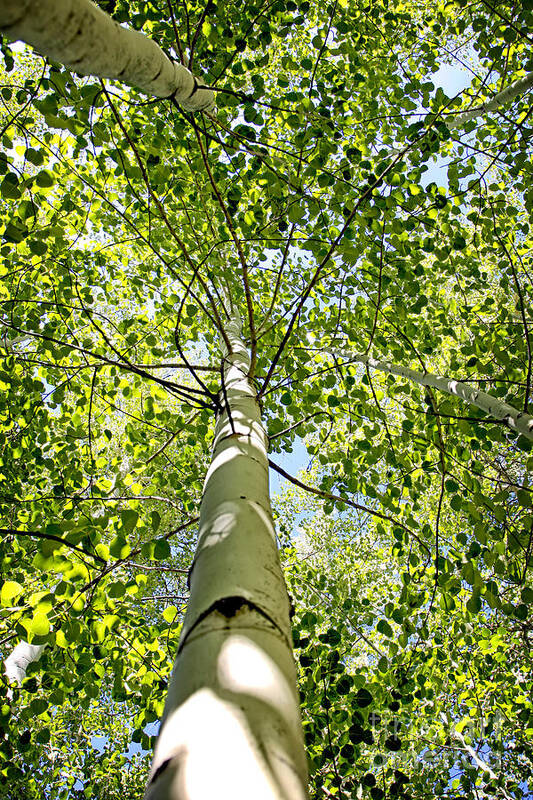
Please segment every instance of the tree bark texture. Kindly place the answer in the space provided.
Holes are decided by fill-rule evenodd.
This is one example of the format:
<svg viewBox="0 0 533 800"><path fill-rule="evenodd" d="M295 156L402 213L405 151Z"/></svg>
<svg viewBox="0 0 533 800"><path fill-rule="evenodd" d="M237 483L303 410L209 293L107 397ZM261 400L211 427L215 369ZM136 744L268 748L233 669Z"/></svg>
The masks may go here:
<svg viewBox="0 0 533 800"><path fill-rule="evenodd" d="M363 354L357 354L349 351L327 350L337 358L344 358L350 361L364 364L373 369L403 377L420 385L430 387L458 397L467 403L475 406L490 416L503 422L511 429L533 441L533 416L519 410L500 399L457 380L435 375L428 372L422 373L410 368L394 364L387 361L379 361Z"/></svg>
<svg viewBox="0 0 533 800"><path fill-rule="evenodd" d="M117 80L138 88L150 95L163 98L172 96L185 110L196 111L213 109L214 93L208 88L199 88L199 82L185 66L173 62L155 42L143 34L121 26L90 0L0 0L0 32L15 40L19 39L35 47L39 52L81 74Z"/></svg>
<svg viewBox="0 0 533 800"><path fill-rule="evenodd" d="M26 676L26 672L29 665L40 658L45 648L45 645L34 645L24 641L18 643L4 662L5 671L9 683L21 685Z"/></svg>
<svg viewBox="0 0 533 800"><path fill-rule="evenodd" d="M533 87L533 70L512 83L489 100L478 106L444 120L449 130L461 127L469 121L482 114L497 110L518 96L527 92Z"/></svg>
<svg viewBox="0 0 533 800"><path fill-rule="evenodd" d="M215 797L242 800L306 800L307 774L293 656L288 596L280 564L269 497L267 442L254 386L249 378L250 358L241 338L239 317L236 313L225 328L232 350L222 345L224 385L221 397L224 408L216 424L211 465L206 476L200 512L199 540L191 572L190 600L183 625L175 664L145 800L204 800Z"/></svg>

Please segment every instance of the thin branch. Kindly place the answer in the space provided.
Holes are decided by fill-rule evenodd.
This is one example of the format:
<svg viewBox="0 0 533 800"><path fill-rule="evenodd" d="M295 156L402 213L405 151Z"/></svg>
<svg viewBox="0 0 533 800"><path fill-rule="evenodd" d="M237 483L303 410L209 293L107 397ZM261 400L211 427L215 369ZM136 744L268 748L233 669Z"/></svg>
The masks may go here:
<svg viewBox="0 0 533 800"><path fill-rule="evenodd" d="M181 569L169 566L156 566L140 564L127 560L126 563L127 566L136 568L144 570L149 570L161 572L164 571L169 572L173 572L178 573L183 575L187 575L189 571L185 569Z"/></svg>
<svg viewBox="0 0 533 800"><path fill-rule="evenodd" d="M289 433L296 428L303 424L310 419L316 416L320 415L324 415L331 419L332 419L331 415L325 411L319 411L311 414L307 416L285 429L277 433L271 434L268 435L269 441L272 441L277 438L285 435Z"/></svg>
<svg viewBox="0 0 533 800"><path fill-rule="evenodd" d="M251 294L248 275L248 264L240 241L238 237L224 200L219 190L210 167L206 152L199 134L198 127L194 123L194 128L198 144L207 174L217 200L225 219L235 246L241 266L242 272L242 278L247 308L249 329L251 344L251 353L250 378L254 373L256 360L257 340Z"/></svg>
<svg viewBox="0 0 533 800"><path fill-rule="evenodd" d="M413 531L400 521L378 511L355 502L347 498L317 489L306 484L288 473L269 458L269 466L292 483L302 489L330 501L339 502L376 517L400 527L416 540L418 543L430 553L430 549Z"/></svg>
<svg viewBox="0 0 533 800"><path fill-rule="evenodd" d="M75 551L91 558L103 564L107 563L105 560L96 554L89 552L78 546L73 544L66 540L58 536L40 531L26 531L17 529L5 528L0 528L0 534L5 535L11 535L24 536L54 541L59 543Z"/></svg>
<svg viewBox="0 0 533 800"><path fill-rule="evenodd" d="M177 50L179 55L181 64L184 64L185 62L178 30L173 9L170 0L167 0L167 5L172 22Z"/></svg>

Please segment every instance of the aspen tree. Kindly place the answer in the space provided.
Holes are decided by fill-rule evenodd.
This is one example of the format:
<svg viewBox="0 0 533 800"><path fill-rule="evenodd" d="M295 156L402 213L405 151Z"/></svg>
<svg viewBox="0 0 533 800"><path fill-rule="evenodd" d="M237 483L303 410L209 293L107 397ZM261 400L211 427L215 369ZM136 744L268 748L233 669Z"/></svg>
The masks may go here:
<svg viewBox="0 0 533 800"><path fill-rule="evenodd" d="M0 31L10 38L23 40L51 59L59 62L80 74L114 79L138 88L150 95L163 98L172 97L186 110L195 111L211 109L214 104L213 92L199 82L186 67L171 60L158 44L143 34L121 26L89 0L3 0L0 9Z"/></svg>
<svg viewBox="0 0 533 800"><path fill-rule="evenodd" d="M306 765L300 721L289 614L289 602L278 554L268 486L268 438L263 426L257 392L249 376L251 359L242 338L240 317L235 306L225 327L227 343L221 338L223 373L222 409L216 425L211 464L206 476L200 512L199 537L191 572L191 591L146 796L147 800L199 800L214 796L243 800L298 800L306 797Z"/></svg>
<svg viewBox="0 0 533 800"><path fill-rule="evenodd" d="M29 664L39 659L45 649L45 645L34 645L22 640L14 648L4 662L6 677L10 683L15 683L20 685L26 676L26 672Z"/></svg>
<svg viewBox="0 0 533 800"><path fill-rule="evenodd" d="M458 397L465 402L480 409L490 416L505 423L512 430L522 434L533 441L533 416L520 411L503 400L469 385L461 381L433 374L429 372L422 372L387 361L378 360L364 354L358 354L347 351L328 350L335 358L344 358L353 363L360 363L372 368L392 375L396 375L417 383Z"/></svg>
<svg viewBox="0 0 533 800"><path fill-rule="evenodd" d="M88 0L6 0L0 6L0 25L9 38L20 38L76 73L110 78L145 92L117 91L46 64L35 82L12 80L0 93L7 110L0 196L6 290L1 299L3 338L0 415L7 434L0 495L9 520L0 547L20 583L20 594L3 593L3 643L28 636L5 661L14 686L45 639L50 646L48 663L20 693L22 703L0 721L7 752L1 773L53 797L56 777L40 780L40 741L29 725L17 752L18 724L40 710L54 722L93 703L125 703L133 741L151 750L149 725L161 716L170 659L178 652L147 793L149 800L201 800L205 797L304 800L306 772L291 650L291 624L268 497L266 425L274 451L289 453L296 436L306 437L320 487L295 482L326 501L325 516L342 518L345 504L357 510L356 529L377 528L388 573L402 584L378 602L379 591L330 593L331 576L296 566L312 591L297 595L294 626L313 796L403 795L402 783L392 779L396 753L421 798L442 793L457 747L487 773L487 794L502 793L503 776L485 752L476 762L467 736L442 752L443 730L432 703L452 704L461 723L478 705L467 682L459 700L453 694L462 666L470 666L492 707L507 708L505 742L519 742L528 712L498 640L490 641L492 623L525 622L533 595L525 573L531 561L529 449L532 354L530 335L530 115L524 95L531 87L526 7L497 10L461 3L436 9L388 5L281 0L253 10L235 3L171 3L118 0L113 20ZM489 70L475 97L451 98L430 81L444 55L465 35ZM146 597L137 578L187 572L190 542L173 537L195 522L215 412L219 416L202 502L198 548L190 575L191 600L178 644L186 581ZM458 415L439 425L410 398L408 380L458 397L508 424L483 428ZM439 354L439 363L476 365L471 381L504 395L508 403L461 382L393 364L408 341L415 353ZM334 365L328 354L407 379L388 395ZM390 694L414 726L409 738L369 732L370 714L393 711ZM421 176L443 141L451 159L446 189ZM347 328L376 359L327 347ZM89 791L115 774L112 762L90 760ZM445 769L419 770L432 738ZM299 346L309 330L325 344L316 360ZM181 113L212 110L214 91L221 91L218 115ZM502 186L489 181L497 170L517 180ZM491 165L481 177L471 146ZM489 654L499 679L485 684ZM194 58L213 89L193 77ZM443 655L436 665L419 657L430 650ZM354 531L344 530L338 564ZM197 367L186 359L196 346L202 352ZM446 133L469 121L467 136ZM51 525L54 544L37 541ZM168 503L169 515L153 510L156 503ZM489 749L498 744L493 731L486 731ZM513 721L513 702L525 706ZM236 303L248 313L241 326ZM219 304L223 285L232 296Z"/></svg>

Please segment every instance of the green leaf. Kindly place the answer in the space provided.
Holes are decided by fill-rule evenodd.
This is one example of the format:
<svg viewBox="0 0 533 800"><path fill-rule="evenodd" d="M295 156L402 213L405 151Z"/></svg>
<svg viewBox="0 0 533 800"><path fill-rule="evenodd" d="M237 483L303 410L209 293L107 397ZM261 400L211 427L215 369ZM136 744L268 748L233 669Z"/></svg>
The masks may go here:
<svg viewBox="0 0 533 800"><path fill-rule="evenodd" d="M326 640L333 648L341 642L341 636L338 630L331 628L326 632Z"/></svg>
<svg viewBox="0 0 533 800"><path fill-rule="evenodd" d="M46 636L50 630L50 623L46 614L38 610L31 619L27 618L23 618L21 621L21 625L26 628L29 635L41 637Z"/></svg>
<svg viewBox="0 0 533 800"><path fill-rule="evenodd" d="M110 631L117 629L120 625L121 620L119 616L114 614L109 614L105 615L102 623L106 629Z"/></svg>
<svg viewBox="0 0 533 800"><path fill-rule="evenodd" d="M36 735L35 740L38 744L48 744L51 739L51 732L49 727L45 727L38 731Z"/></svg>
<svg viewBox="0 0 533 800"><path fill-rule="evenodd" d="M39 715L45 712L49 707L48 701L44 698L34 698L30 704L30 708L33 715Z"/></svg>
<svg viewBox="0 0 533 800"><path fill-rule="evenodd" d="M0 593L0 601L2 606L10 606L13 604L13 600L21 594L23 590L23 586L19 583L15 581L6 581L2 586Z"/></svg>
<svg viewBox="0 0 533 800"><path fill-rule="evenodd" d="M107 591L109 597L114 598L119 598L124 596L126 592L126 587L122 581L117 581L110 584Z"/></svg>
<svg viewBox="0 0 533 800"><path fill-rule="evenodd" d="M474 615L478 614L481 609L481 605L482 605L480 596L477 594L473 594L467 602L466 606L469 612Z"/></svg>
<svg viewBox="0 0 533 800"><path fill-rule="evenodd" d="M171 554L170 544L164 539L158 539L154 541L154 558L157 560L165 560L169 558Z"/></svg>
<svg viewBox="0 0 533 800"><path fill-rule="evenodd" d="M360 707L364 708L370 705L373 701L373 696L368 690L364 688L360 688L357 692L354 699L356 704Z"/></svg>
<svg viewBox="0 0 533 800"><path fill-rule="evenodd" d="M30 147L26 149L25 154L26 159L36 166L40 166L44 161L44 157L42 152Z"/></svg>
<svg viewBox="0 0 533 800"><path fill-rule="evenodd" d="M64 529L59 523L52 522L47 524L45 527L45 533L48 535L52 535L62 537L64 533Z"/></svg>
<svg viewBox="0 0 533 800"><path fill-rule="evenodd" d="M516 493L519 504L527 508L531 507L532 503L531 496L530 492L526 491L522 489L518 489Z"/></svg>
<svg viewBox="0 0 533 800"><path fill-rule="evenodd" d="M388 637L391 638L393 637L393 631L390 625L384 618L378 621L376 628L379 632Z"/></svg>
<svg viewBox="0 0 533 800"><path fill-rule="evenodd" d="M398 736L394 735L389 737L385 741L385 747L390 751L394 752L398 752L401 748L402 744L401 745L401 740Z"/></svg>
<svg viewBox="0 0 533 800"><path fill-rule="evenodd" d="M524 604L533 604L533 589L532 589L528 587L524 587L521 592L521 599Z"/></svg>
<svg viewBox="0 0 533 800"><path fill-rule="evenodd" d="M350 675L343 675L337 683L336 687L337 691L340 695L346 695L350 691L353 681Z"/></svg>
<svg viewBox="0 0 533 800"><path fill-rule="evenodd" d="M21 193L18 187L18 177L13 173L8 173L0 185L0 193L4 199L17 199L21 197Z"/></svg>
<svg viewBox="0 0 533 800"><path fill-rule="evenodd" d="M120 512L121 521L122 525L121 533L127 536L131 533L136 526L139 518L139 514L135 511L130 509L125 509Z"/></svg>
<svg viewBox="0 0 533 800"><path fill-rule="evenodd" d="M36 183L41 188L50 188L54 183L54 177L52 173L48 170L41 170L37 175L35 179Z"/></svg>
<svg viewBox="0 0 533 800"><path fill-rule="evenodd" d="M29 243L29 248L31 252L35 255L40 256L44 255L48 249L48 245L44 242L40 240L32 239Z"/></svg>
<svg viewBox="0 0 533 800"><path fill-rule="evenodd" d="M522 435L520 435L517 440L516 444L521 450L527 453L531 451L533 447L533 443L529 439Z"/></svg>
<svg viewBox="0 0 533 800"><path fill-rule="evenodd" d="M166 622L171 623L175 622L176 618L178 614L178 609L174 606L168 606L163 610L162 615Z"/></svg>
<svg viewBox="0 0 533 800"><path fill-rule="evenodd" d="M111 542L109 547L109 551L112 556L117 559L123 559L127 557L131 551L131 547L121 535L117 535Z"/></svg>
<svg viewBox="0 0 533 800"><path fill-rule="evenodd" d="M19 224L15 224L9 221L6 226L2 235L3 240L12 243L17 244L21 242L27 235L28 229Z"/></svg>

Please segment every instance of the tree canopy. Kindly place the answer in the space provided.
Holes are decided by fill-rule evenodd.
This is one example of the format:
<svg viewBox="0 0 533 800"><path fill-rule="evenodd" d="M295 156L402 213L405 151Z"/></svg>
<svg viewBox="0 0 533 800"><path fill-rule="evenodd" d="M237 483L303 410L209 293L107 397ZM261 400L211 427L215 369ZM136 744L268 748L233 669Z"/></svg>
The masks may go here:
<svg viewBox="0 0 533 800"><path fill-rule="evenodd" d="M533 773L533 675L531 670L533 522L531 433L533 216L531 95L533 8L532 1L406 3L401 0L254 0L248 3L109 0L97 4L120 24L143 33L214 91L216 107L199 113L115 81L84 77L4 38L0 106L0 378L1 650L4 660L20 640L47 645L19 687L7 683L0 711L2 798L140 798L179 635L215 418L225 395L218 341L225 336L224 296L238 305L270 443L271 467L287 481L275 500L280 552L294 608L293 629L312 798L527 798ZM457 395L456 381L516 410L517 415L485 411ZM440 376L451 390L411 379L413 372ZM308 454L297 467L291 451Z"/></svg>

